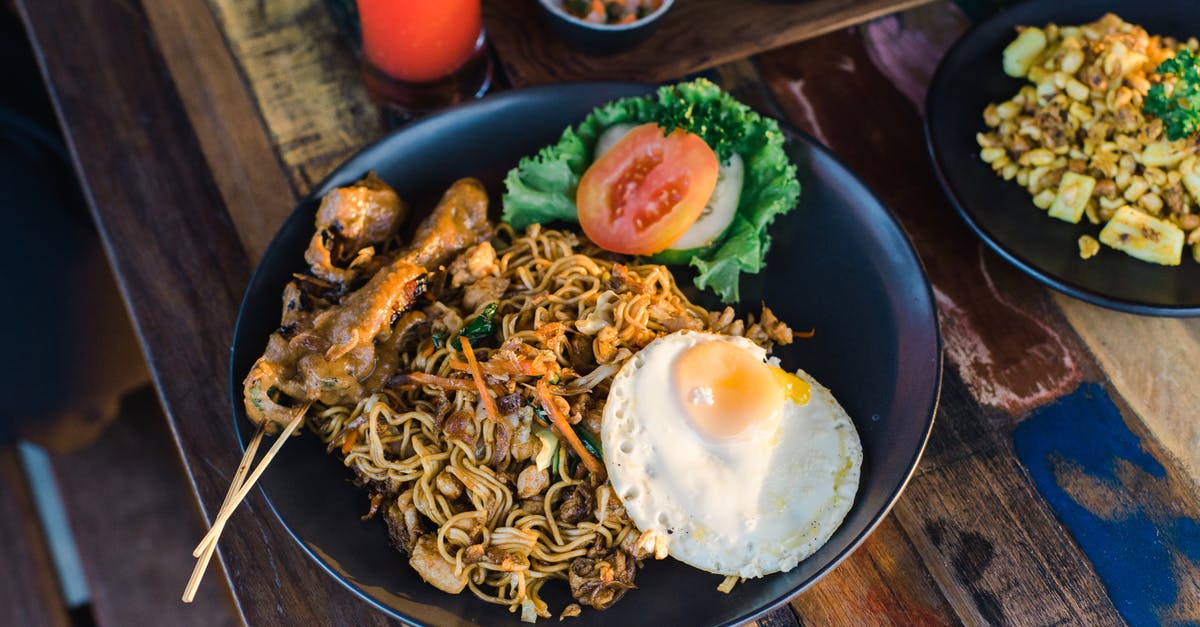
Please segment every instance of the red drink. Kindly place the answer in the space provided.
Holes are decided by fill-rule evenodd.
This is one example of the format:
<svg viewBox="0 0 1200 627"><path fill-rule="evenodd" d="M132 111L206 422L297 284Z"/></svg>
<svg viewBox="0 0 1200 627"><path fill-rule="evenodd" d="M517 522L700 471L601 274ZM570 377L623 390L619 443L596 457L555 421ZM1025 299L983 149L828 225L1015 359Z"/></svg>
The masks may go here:
<svg viewBox="0 0 1200 627"><path fill-rule="evenodd" d="M491 82L491 63L486 54L480 0L357 0L361 29L367 86L373 97L392 112L408 115L438 108L468 97L482 95Z"/></svg>

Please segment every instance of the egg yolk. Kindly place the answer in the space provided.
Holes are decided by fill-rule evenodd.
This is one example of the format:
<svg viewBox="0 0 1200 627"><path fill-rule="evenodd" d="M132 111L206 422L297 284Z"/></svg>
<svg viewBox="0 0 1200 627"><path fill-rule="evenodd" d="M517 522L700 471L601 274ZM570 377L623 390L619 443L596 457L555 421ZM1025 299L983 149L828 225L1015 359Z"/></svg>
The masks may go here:
<svg viewBox="0 0 1200 627"><path fill-rule="evenodd" d="M682 407L698 433L710 440L725 440L734 438L753 425L773 418L781 409L785 398L792 395L772 368L738 346L727 342L713 341L699 344L687 349L677 358L673 368L673 387Z"/></svg>
<svg viewBox="0 0 1200 627"><path fill-rule="evenodd" d="M771 371L778 385L783 388L785 397L797 405L804 405L808 403L810 399L810 386L808 382L794 374L777 367L772 367Z"/></svg>

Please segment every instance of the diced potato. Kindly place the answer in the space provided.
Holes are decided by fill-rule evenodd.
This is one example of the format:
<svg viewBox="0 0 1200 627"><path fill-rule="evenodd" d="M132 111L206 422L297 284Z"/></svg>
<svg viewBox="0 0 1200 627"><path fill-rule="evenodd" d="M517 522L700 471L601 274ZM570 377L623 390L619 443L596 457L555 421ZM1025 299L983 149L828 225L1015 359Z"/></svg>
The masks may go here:
<svg viewBox="0 0 1200 627"><path fill-rule="evenodd" d="M1083 235L1078 240L1079 254L1081 259L1088 259L1096 255L1099 251L1099 242L1094 238L1089 235Z"/></svg>
<svg viewBox="0 0 1200 627"><path fill-rule="evenodd" d="M1093 192L1097 181L1092 177L1067 171L1063 175L1055 199L1048 211L1049 216L1073 223L1078 223Z"/></svg>
<svg viewBox="0 0 1200 627"><path fill-rule="evenodd" d="M1200 158L1194 156L1190 156L1180 164L1181 180L1184 187L1199 204L1200 202Z"/></svg>
<svg viewBox="0 0 1200 627"><path fill-rule="evenodd" d="M1182 149L1182 142L1172 142L1159 140L1146 146L1141 153L1140 160L1143 166L1150 167L1160 167L1173 166L1185 159L1189 154Z"/></svg>
<svg viewBox="0 0 1200 627"><path fill-rule="evenodd" d="M1019 78L1025 76L1036 58L1044 49L1047 42L1045 34L1041 29L1034 27L1028 27L1023 30L1014 41L1009 44L1003 51L1003 66L1005 73L1010 76Z"/></svg>
<svg viewBox="0 0 1200 627"><path fill-rule="evenodd" d="M1180 265L1182 250L1184 242L1184 234L1182 230L1170 222L1152 217L1127 206L1122 206L1100 233L1100 242L1141 260L1162 265Z"/></svg>

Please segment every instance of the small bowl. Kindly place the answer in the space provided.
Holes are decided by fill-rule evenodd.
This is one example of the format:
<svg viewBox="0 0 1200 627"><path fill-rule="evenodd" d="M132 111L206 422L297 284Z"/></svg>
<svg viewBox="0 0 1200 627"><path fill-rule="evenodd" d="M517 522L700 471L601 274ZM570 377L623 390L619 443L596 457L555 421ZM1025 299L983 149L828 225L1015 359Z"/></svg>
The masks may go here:
<svg viewBox="0 0 1200 627"><path fill-rule="evenodd" d="M615 25L597 24L580 19L568 13L562 6L561 0L538 0L540 12L543 20L550 29L569 46L582 52L597 55L613 54L634 47L654 32L661 17L674 5L674 0L664 0L659 8L652 13L631 23Z"/></svg>

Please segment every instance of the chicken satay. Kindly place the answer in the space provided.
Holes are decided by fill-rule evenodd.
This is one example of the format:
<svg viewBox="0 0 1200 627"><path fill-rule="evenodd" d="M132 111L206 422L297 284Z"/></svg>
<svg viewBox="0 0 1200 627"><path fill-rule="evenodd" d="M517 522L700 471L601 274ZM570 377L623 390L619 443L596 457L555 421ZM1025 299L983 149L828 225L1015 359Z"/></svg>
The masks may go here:
<svg viewBox="0 0 1200 627"><path fill-rule="evenodd" d="M356 401L363 391L362 383L376 368L375 342L390 335L395 322L424 291L429 271L482 239L492 229L487 217L487 197L482 185L474 179L464 179L453 184L430 215L419 226L412 244L359 288L342 298L337 304L310 315L299 315L284 308L288 326L271 335L267 349L244 380L245 405L249 418L273 434L294 417L292 407L316 400L327 404Z"/></svg>
<svg viewBox="0 0 1200 627"><path fill-rule="evenodd" d="M372 260L377 252L376 247L392 239L408 213L408 207L389 185L370 172L367 176L352 185L334 189L324 196L316 214L316 231L305 253L305 258L313 275L334 283L347 283L357 276L362 266Z"/></svg>

